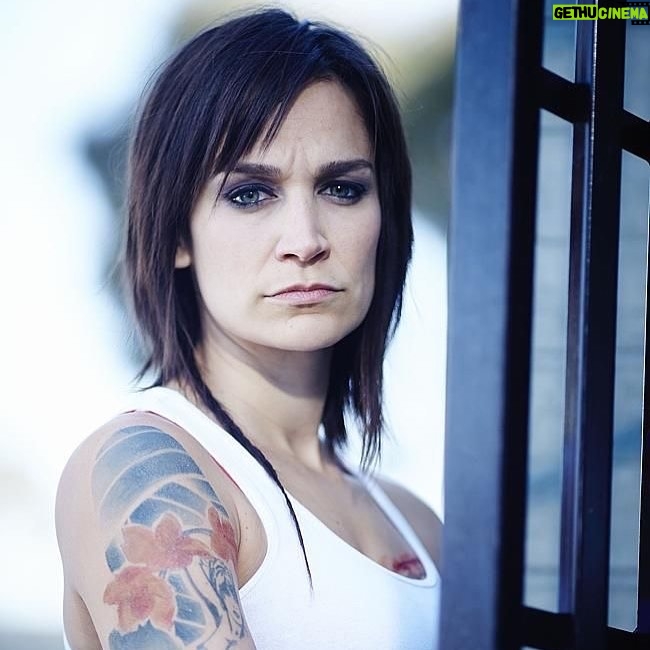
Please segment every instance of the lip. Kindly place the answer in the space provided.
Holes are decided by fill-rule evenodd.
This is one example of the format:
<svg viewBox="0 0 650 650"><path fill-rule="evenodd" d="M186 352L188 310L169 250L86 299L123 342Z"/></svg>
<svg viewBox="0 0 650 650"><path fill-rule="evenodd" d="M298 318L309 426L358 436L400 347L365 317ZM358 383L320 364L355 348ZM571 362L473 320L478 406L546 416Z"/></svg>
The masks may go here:
<svg viewBox="0 0 650 650"><path fill-rule="evenodd" d="M319 303L331 298L343 290L326 284L295 284L283 288L266 297L283 303L295 305L306 305Z"/></svg>

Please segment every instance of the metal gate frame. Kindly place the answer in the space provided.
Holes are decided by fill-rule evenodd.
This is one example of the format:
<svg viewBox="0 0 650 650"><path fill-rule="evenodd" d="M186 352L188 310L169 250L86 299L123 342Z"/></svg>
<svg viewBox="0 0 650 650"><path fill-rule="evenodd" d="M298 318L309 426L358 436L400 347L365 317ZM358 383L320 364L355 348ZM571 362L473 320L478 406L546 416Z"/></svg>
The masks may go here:
<svg viewBox="0 0 650 650"><path fill-rule="evenodd" d="M542 67L544 8L543 0L461 0L457 50L453 169L452 214L449 231L449 313L445 493L444 563L441 614L441 650L514 650L526 646L548 650L590 650L650 648L650 566L650 483L649 382L644 376L644 403L638 629L636 634L607 627L617 284L621 163L623 149L650 163L650 123L623 109L626 20L579 21L574 83ZM567 346L567 376L560 572L560 614L523 606L523 590L537 173L541 108L573 124L573 162ZM650 369L650 355L646 342L645 367Z"/></svg>

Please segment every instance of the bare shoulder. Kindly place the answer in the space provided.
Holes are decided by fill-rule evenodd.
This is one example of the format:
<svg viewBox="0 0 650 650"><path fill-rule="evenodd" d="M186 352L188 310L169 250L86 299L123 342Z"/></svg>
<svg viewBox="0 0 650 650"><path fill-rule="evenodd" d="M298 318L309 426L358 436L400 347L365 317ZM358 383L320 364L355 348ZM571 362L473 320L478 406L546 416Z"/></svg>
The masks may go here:
<svg viewBox="0 0 650 650"><path fill-rule="evenodd" d="M154 486L164 481L166 476L177 474L195 477L198 485L211 494L218 487L219 498L232 518L237 519L237 508L233 499L234 485L229 477L206 451L189 434L176 424L154 413L134 411L113 418L86 438L71 455L61 475L56 496L56 519L57 535L62 552L70 545L74 548L76 558L81 536L91 535L93 531L105 528L109 511L119 520L126 513L119 511L116 501L135 500L146 485ZM103 526L87 526L92 522L99 523L103 511ZM64 567L67 557L63 555Z"/></svg>
<svg viewBox="0 0 650 650"><path fill-rule="evenodd" d="M56 525L65 578L64 617L66 632L73 648L126 647L161 648L210 643L250 650L254 646L239 603L237 571L240 533L234 483L200 444L179 426L153 413L135 412L119 415L90 436L72 455L62 475L57 496Z"/></svg>
<svg viewBox="0 0 650 650"><path fill-rule="evenodd" d="M423 501L406 488L384 477L377 477L377 481L390 499L409 523L427 550L439 570L441 569L441 553L442 531L443 524L435 512Z"/></svg>

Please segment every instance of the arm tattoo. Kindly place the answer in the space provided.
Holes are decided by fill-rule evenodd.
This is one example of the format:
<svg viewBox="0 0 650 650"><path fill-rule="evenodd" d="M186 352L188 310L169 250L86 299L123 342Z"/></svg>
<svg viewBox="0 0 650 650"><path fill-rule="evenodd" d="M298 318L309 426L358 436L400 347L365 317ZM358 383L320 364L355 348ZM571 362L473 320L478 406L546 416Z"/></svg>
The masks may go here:
<svg viewBox="0 0 650 650"><path fill-rule="evenodd" d="M218 631L225 636L224 649L233 649L246 634L239 599L231 568L236 558L235 534L224 507L198 466L175 439L157 428L146 426L131 426L115 432L98 452L92 474L92 490L102 525L119 528L119 532L106 548L105 557L113 578L104 591L103 602L117 608L117 624L109 636L109 650L131 650L154 647L161 650L179 650L189 646L201 650Z"/></svg>

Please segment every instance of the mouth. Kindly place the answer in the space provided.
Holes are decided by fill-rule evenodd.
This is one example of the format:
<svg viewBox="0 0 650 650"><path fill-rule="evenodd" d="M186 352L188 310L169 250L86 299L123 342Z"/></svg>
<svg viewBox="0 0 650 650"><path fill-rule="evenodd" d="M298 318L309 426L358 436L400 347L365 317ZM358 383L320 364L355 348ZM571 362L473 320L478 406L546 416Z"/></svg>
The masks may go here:
<svg viewBox="0 0 650 650"><path fill-rule="evenodd" d="M312 284L308 285L296 284L281 289L265 297L280 302L295 305L306 305L319 303L332 298L344 290L325 284Z"/></svg>

